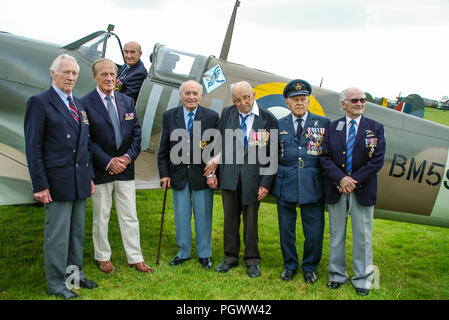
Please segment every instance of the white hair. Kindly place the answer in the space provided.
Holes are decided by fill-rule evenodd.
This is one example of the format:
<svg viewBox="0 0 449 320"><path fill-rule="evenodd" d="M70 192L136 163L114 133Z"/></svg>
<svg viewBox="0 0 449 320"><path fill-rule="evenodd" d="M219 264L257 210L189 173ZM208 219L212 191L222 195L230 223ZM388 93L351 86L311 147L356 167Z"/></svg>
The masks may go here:
<svg viewBox="0 0 449 320"><path fill-rule="evenodd" d="M244 85L252 92L253 90L252 86L246 81L239 81L241 82L237 82L230 85L231 94L232 96L232 92L235 86Z"/></svg>
<svg viewBox="0 0 449 320"><path fill-rule="evenodd" d="M356 87L351 87L349 88L344 90L340 93L339 100L341 102L345 101L347 99L346 96L348 92L353 90L357 90L365 95L365 92L362 90Z"/></svg>
<svg viewBox="0 0 449 320"><path fill-rule="evenodd" d="M67 54L61 54L55 59L51 65L50 70L51 71L56 72L60 69L60 65L62 60L71 60L75 63L77 68L77 71L78 73L80 68L75 58Z"/></svg>
<svg viewBox="0 0 449 320"><path fill-rule="evenodd" d="M188 80L184 82L183 82L180 87L180 93L182 93L184 89L184 86L189 83L194 83L199 87L199 91L202 96L203 92L203 88L202 85L198 82L194 80Z"/></svg>

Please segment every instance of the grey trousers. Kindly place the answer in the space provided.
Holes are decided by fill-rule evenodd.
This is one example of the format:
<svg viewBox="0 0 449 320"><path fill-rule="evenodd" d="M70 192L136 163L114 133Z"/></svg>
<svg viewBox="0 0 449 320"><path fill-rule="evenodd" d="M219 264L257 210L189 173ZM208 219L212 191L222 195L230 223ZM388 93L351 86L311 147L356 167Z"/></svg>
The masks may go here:
<svg viewBox="0 0 449 320"><path fill-rule="evenodd" d="M330 253L328 269L329 273L329 281L344 283L348 281L348 275L346 271L345 252L345 247L347 223L348 213L351 217L353 240L353 267L354 275L351 280L354 287L359 288L370 289L372 280L373 264L372 239L373 216L374 206L363 206L359 204L354 194L350 193L349 195L342 194L340 200L335 204L328 204L330 239Z"/></svg>
<svg viewBox="0 0 449 320"><path fill-rule="evenodd" d="M80 280L84 280L85 276L82 270L83 264L83 255L84 233L86 206L86 199L81 200L69 201L53 201L45 206L44 246L44 256L47 282L49 293L53 294L58 293L66 289L66 279L68 271L67 267L74 266L79 270Z"/></svg>

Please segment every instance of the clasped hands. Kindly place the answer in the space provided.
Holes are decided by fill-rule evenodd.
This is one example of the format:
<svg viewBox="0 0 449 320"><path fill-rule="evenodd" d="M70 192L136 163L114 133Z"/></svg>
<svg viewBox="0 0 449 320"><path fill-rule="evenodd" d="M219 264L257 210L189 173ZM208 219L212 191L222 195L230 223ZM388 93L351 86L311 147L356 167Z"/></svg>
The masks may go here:
<svg viewBox="0 0 449 320"><path fill-rule="evenodd" d="M218 183L218 181L215 175L216 169L218 166L219 161L221 154L220 154L208 161L204 170L204 176L208 177L207 182L208 186L212 189L217 189ZM260 186L258 192L258 196L257 201L261 201L268 195L269 191L268 189L263 186Z"/></svg>
<svg viewBox="0 0 449 320"><path fill-rule="evenodd" d="M123 155L119 157L115 157L111 159L108 170L109 174L113 175L114 174L119 174L123 172L129 164L131 162L130 158L124 155Z"/></svg>
<svg viewBox="0 0 449 320"><path fill-rule="evenodd" d="M345 177L341 179L339 184L338 189L340 193L348 194L350 193L356 188L358 181L355 180L349 176L345 176Z"/></svg>

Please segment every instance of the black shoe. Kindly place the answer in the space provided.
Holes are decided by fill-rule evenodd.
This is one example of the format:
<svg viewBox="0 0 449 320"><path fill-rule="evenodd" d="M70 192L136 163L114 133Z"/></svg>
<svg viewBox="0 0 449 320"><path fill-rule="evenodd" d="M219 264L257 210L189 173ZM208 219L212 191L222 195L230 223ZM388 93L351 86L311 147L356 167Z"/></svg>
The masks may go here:
<svg viewBox="0 0 449 320"><path fill-rule="evenodd" d="M80 283L79 282L81 288L93 289L98 287L98 284L90 280L86 279L85 280L81 280Z"/></svg>
<svg viewBox="0 0 449 320"><path fill-rule="evenodd" d="M169 263L170 266L176 266L181 264L188 260L190 260L190 258L182 259L177 256L175 256Z"/></svg>
<svg viewBox="0 0 449 320"><path fill-rule="evenodd" d="M259 266L257 265L252 265L247 267L247 274L250 278L254 278L260 276L261 272Z"/></svg>
<svg viewBox="0 0 449 320"><path fill-rule="evenodd" d="M212 262L210 258L199 258L199 263L201 264L203 268L207 269L211 269L212 267Z"/></svg>
<svg viewBox="0 0 449 320"><path fill-rule="evenodd" d="M225 273L229 271L230 269L238 266L238 262L233 263L229 263L225 261L223 261L216 267L215 272Z"/></svg>
<svg viewBox="0 0 449 320"><path fill-rule="evenodd" d="M59 296L66 300L74 299L79 297L79 295L74 292L67 289L63 289L63 290L58 292L52 293L50 293L50 294Z"/></svg>
<svg viewBox="0 0 449 320"><path fill-rule="evenodd" d="M284 269L284 270L281 275L281 279L285 281L289 281L293 279L297 272L297 270Z"/></svg>
<svg viewBox="0 0 449 320"><path fill-rule="evenodd" d="M359 288L355 288L357 294L361 296L365 296L369 294L369 289Z"/></svg>
<svg viewBox="0 0 449 320"><path fill-rule="evenodd" d="M329 281L327 284L327 288L333 289L334 290L339 288L339 287L343 284L339 282Z"/></svg>
<svg viewBox="0 0 449 320"><path fill-rule="evenodd" d="M317 278L315 272L304 272L304 279L306 283L313 283L317 281Z"/></svg>

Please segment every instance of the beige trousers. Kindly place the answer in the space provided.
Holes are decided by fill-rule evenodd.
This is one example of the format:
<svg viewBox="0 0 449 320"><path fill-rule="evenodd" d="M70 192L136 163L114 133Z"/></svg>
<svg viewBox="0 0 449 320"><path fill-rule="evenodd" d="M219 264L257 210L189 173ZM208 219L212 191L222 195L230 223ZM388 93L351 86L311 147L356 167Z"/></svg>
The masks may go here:
<svg viewBox="0 0 449 320"><path fill-rule="evenodd" d="M129 264L134 264L144 261L141 251L140 244L139 222L137 217L135 189L135 180L129 181L116 181L108 183L96 185L96 191L92 197L93 217L93 229L92 233L95 253L95 259L99 261L106 261L110 260L111 254L111 248L108 239L108 227L113 196L116 209L122 239L127 258Z"/></svg>

